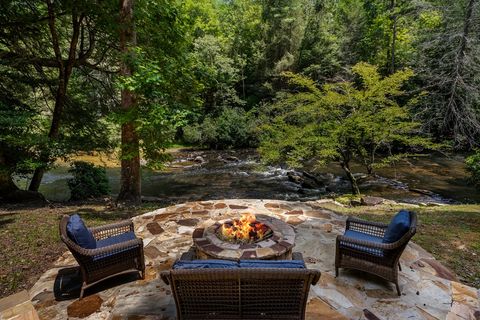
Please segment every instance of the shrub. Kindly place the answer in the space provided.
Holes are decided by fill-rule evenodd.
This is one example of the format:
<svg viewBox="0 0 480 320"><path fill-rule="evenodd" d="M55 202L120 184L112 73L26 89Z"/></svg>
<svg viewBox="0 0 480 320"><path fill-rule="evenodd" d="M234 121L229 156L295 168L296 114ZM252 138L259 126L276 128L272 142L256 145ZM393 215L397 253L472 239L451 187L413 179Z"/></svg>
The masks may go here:
<svg viewBox="0 0 480 320"><path fill-rule="evenodd" d="M467 170L470 174L470 182L476 186L478 188L480 188L480 150L477 150L476 153L466 158L466 162L465 160Z"/></svg>
<svg viewBox="0 0 480 320"><path fill-rule="evenodd" d="M105 168L99 167L89 163L81 161L77 161L73 163L69 173L73 173L73 178L66 181L71 192L71 196L70 200L80 200L107 195L109 194L110 190Z"/></svg>
<svg viewBox="0 0 480 320"><path fill-rule="evenodd" d="M243 109L235 108L224 108L218 117L210 116L206 117L202 123L188 126L184 128L184 138L187 143L198 145L207 146L214 149L239 148L246 147L254 147L258 143L254 132L256 124Z"/></svg>

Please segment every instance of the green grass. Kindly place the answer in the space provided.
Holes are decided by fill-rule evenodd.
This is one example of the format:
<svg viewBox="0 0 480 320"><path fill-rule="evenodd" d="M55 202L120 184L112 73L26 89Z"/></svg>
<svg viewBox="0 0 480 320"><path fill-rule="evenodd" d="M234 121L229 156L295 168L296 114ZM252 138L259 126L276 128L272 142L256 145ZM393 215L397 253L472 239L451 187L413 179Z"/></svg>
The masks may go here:
<svg viewBox="0 0 480 320"><path fill-rule="evenodd" d="M420 245L446 266L453 270L459 277L462 282L475 287L480 288L480 205L451 205L447 206L412 208L417 212L418 218L417 233L412 240ZM340 208L334 205L327 205L330 209L343 214L356 216L368 220L388 222L398 210L405 207L390 205L386 205L371 207Z"/></svg>

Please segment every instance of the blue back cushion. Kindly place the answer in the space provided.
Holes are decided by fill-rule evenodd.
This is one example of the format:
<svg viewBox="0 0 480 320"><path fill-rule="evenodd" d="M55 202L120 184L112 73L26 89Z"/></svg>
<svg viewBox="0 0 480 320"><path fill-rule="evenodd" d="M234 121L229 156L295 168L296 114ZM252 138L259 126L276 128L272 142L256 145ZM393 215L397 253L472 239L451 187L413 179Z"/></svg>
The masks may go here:
<svg viewBox="0 0 480 320"><path fill-rule="evenodd" d="M95 239L90 231L88 230L83 221L78 214L74 215L70 216L69 220L67 224L67 234L70 238L70 239L83 248L88 249L96 249L96 243Z"/></svg>
<svg viewBox="0 0 480 320"><path fill-rule="evenodd" d="M238 264L236 261L222 260L190 260L192 261L179 260L173 265L173 269L210 269L214 268L229 269L238 268Z"/></svg>
<svg viewBox="0 0 480 320"><path fill-rule="evenodd" d="M383 243L392 243L397 241L401 239L408 231L410 227L410 212L406 210L402 210L396 214L391 221L386 231L383 239Z"/></svg>
<svg viewBox="0 0 480 320"><path fill-rule="evenodd" d="M305 263L301 260L240 260L239 264L240 268L301 268L305 269Z"/></svg>

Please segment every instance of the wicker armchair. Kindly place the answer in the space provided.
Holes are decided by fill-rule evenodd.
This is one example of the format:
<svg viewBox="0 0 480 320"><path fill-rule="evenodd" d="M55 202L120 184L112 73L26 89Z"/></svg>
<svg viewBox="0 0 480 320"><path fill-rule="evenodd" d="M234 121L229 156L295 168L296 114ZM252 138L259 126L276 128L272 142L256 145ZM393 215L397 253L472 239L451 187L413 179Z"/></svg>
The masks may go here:
<svg viewBox="0 0 480 320"><path fill-rule="evenodd" d="M350 230L362 233L368 236L372 236L380 239L380 242L365 241L348 237L344 235L337 236L336 243L335 270L337 277L339 268L346 268L355 269L374 274L394 283L399 297L401 293L398 282L398 270L401 270L399 259L409 241L416 232L417 217L415 212L409 212L410 216L410 228L398 241L391 243L382 243L381 240L384 237L388 224L367 221L349 217L346 223L346 231Z"/></svg>
<svg viewBox="0 0 480 320"><path fill-rule="evenodd" d="M200 320L209 319L269 319L273 320L282 319L305 319L305 311L310 285L316 284L320 277L320 272L316 270L302 269L289 269L238 268L234 269L174 269L162 272L161 277L165 283L170 285L175 299L177 311L177 319L181 320L188 319L196 319ZM300 253L294 253L294 259L303 259ZM184 254L181 259L192 258L191 254Z"/></svg>
<svg viewBox="0 0 480 320"><path fill-rule="evenodd" d="M140 277L144 279L145 268L143 248L143 240L139 238L94 249L86 249L81 247L71 240L67 233L67 224L69 220L69 216L65 215L61 220L59 226L61 239L66 245L72 253L79 265L82 277L82 285L80 295L80 299L83 297L85 289L96 284L101 281L117 275L128 273L136 271L140 273ZM97 242L100 241L134 231L133 221L124 221L117 223L93 228L89 228Z"/></svg>

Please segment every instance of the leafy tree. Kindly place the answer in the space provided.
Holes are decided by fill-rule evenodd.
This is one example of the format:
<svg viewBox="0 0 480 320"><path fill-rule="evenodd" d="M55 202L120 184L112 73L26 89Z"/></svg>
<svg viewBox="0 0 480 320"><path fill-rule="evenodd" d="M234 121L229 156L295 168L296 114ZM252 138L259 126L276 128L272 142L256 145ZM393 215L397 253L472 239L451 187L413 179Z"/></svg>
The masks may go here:
<svg viewBox="0 0 480 320"><path fill-rule="evenodd" d="M247 112L239 108L224 108L222 112L217 116L209 116L201 123L188 126L184 128L184 137L187 142L196 145L207 146L214 149L222 149L233 148L252 147L256 146L257 140L255 136L255 131L256 123Z"/></svg>
<svg viewBox="0 0 480 320"><path fill-rule="evenodd" d="M319 89L314 81L303 76L291 73L283 74L295 88L295 91L288 94L272 106L270 114L275 116L272 122L264 125L259 151L266 162L280 163L284 162L293 167L301 167L313 161L319 166L333 161L339 163L350 182L354 194L360 193L355 177L351 170L351 162L355 160L362 161L370 172L376 163L376 158L381 151L391 155L382 161L387 162L409 154L404 151L408 147L432 148L436 147L429 139L418 135L419 123L412 121L408 106L416 101L410 99L402 107L397 100L404 94L401 88L414 73L409 69L398 71L390 76L381 79L377 67L364 63L359 63L352 68L352 73L358 77L356 82L348 81L326 84Z"/></svg>
<svg viewBox="0 0 480 320"><path fill-rule="evenodd" d="M35 151L37 146L42 144L42 138L39 134L35 132L34 128L40 124L39 117L34 110L17 99L13 93L3 92L0 95L0 195L5 195L18 189L12 179L12 174L26 173L30 171L34 165L30 160L36 157Z"/></svg>
<svg viewBox="0 0 480 320"><path fill-rule="evenodd" d="M202 95L204 103L205 113L211 113L217 111L217 108L228 106L241 106L245 102L239 98L236 91L235 86L240 80L240 73L233 59L227 56L221 42L215 37L211 35L206 35L195 40L194 45L193 58L195 62L195 71L198 79L203 86Z"/></svg>
<svg viewBox="0 0 480 320"><path fill-rule="evenodd" d="M81 161L75 161L72 165L69 173L73 174L73 178L69 179L67 183L71 193L71 197L70 200L81 200L103 196L109 194L110 188L105 168L99 167L89 163Z"/></svg>
<svg viewBox="0 0 480 320"><path fill-rule="evenodd" d="M22 97L22 102L36 110L33 114L41 114L44 120L37 133L44 135L42 146L38 146L37 152L30 154L36 159L30 159L34 172L29 188L32 192L38 190L44 173L57 156L65 156L70 147L68 130L62 127L69 112L76 109L71 107L78 102L70 98L68 90L76 71L84 70L83 75L89 75L91 70L101 72L105 71L100 65L106 62L106 57L110 57L109 52L111 39L105 21L110 19L111 8L107 3L92 7L90 3L83 1L71 1L55 2L48 0L33 0L26 5L15 1L2 1L0 5L0 20L2 21L0 35L0 63L6 72L4 76L11 79L15 78L19 82L18 87L27 84L31 86L31 92ZM90 120L98 118L98 114L91 114ZM83 128L89 124L84 122Z"/></svg>

